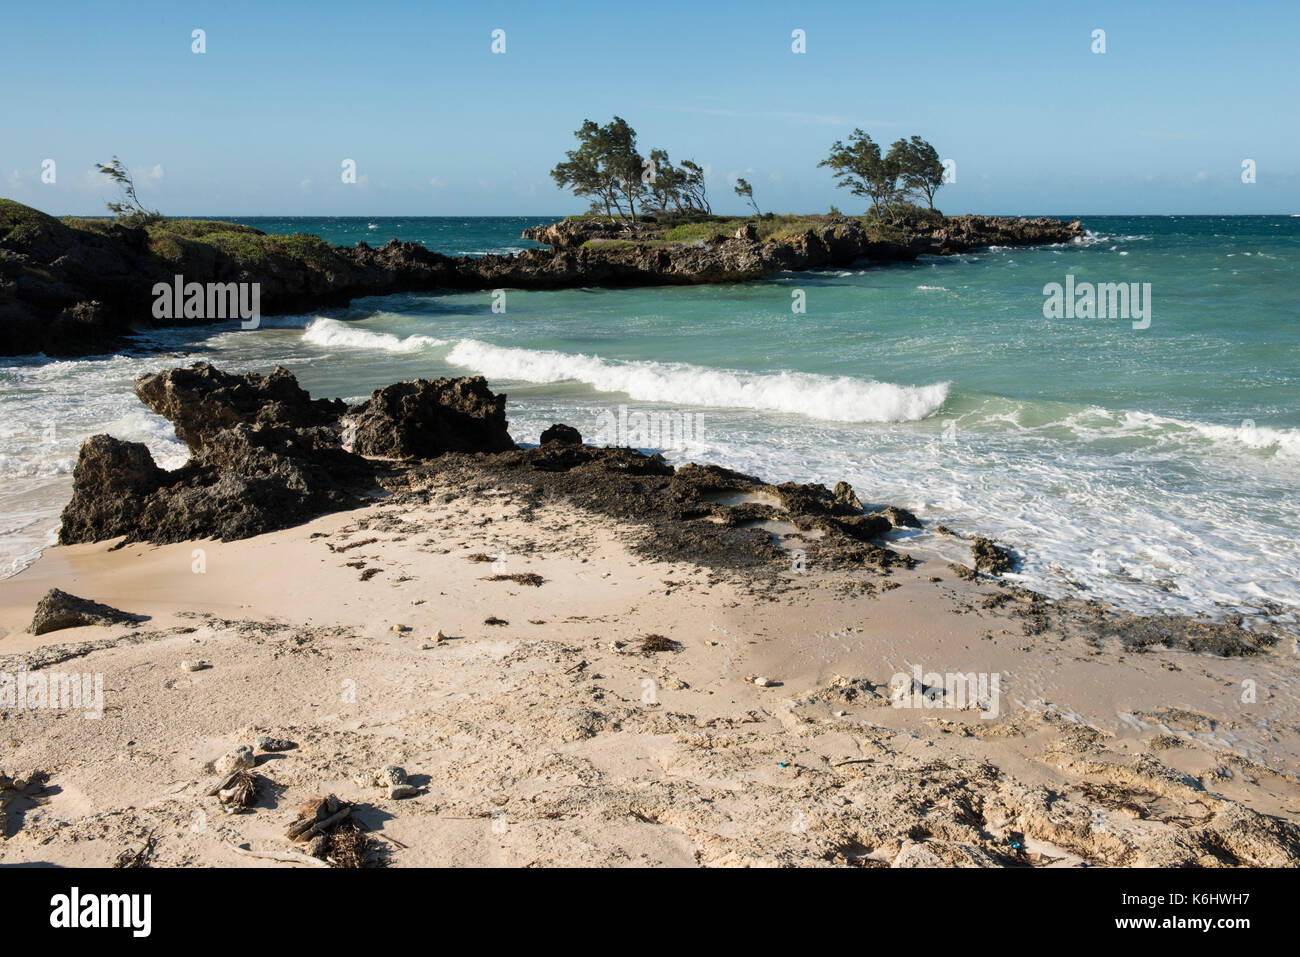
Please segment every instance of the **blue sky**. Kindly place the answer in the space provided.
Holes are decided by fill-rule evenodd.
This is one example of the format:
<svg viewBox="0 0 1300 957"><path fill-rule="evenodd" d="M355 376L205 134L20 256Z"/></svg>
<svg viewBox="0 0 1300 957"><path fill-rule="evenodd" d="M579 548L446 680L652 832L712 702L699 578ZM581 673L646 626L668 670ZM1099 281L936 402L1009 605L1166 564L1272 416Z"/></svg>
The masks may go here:
<svg viewBox="0 0 1300 957"><path fill-rule="evenodd" d="M379 2L225 3L103 3L8 4L0 39L5 89L0 138L0 193L54 213L99 213L114 191L90 167L116 153L136 171L142 199L168 214L437 215L565 214L586 205L556 189L548 175L583 120L621 115L637 129L643 153L657 145L706 165L715 211L742 211L731 189L736 175L747 177L763 210L857 212L864 203L834 188L829 171L815 167L831 143L860 125L881 142L919 133L956 164L957 181L941 190L937 204L949 213L1300 213L1299 2L1067 3L1046 2L780 3ZM356 160L358 182L341 182L342 160ZM192 53L191 31L205 29L207 53ZM491 53L492 30L505 30L506 53ZM1240 182L1244 159L1257 163L1257 182ZM805 30L807 53L790 51L794 29ZM1094 29L1106 30L1106 53L1092 53ZM56 182L40 182L45 159L56 160Z"/></svg>

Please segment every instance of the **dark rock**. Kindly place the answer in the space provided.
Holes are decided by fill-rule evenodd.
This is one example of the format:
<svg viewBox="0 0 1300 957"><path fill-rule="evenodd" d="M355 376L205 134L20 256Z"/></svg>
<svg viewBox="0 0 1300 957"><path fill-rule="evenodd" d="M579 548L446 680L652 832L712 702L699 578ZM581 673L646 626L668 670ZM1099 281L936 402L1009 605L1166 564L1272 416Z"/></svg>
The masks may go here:
<svg viewBox="0 0 1300 957"><path fill-rule="evenodd" d="M868 541L879 538L887 533L894 526L882 515L877 513L870 515L859 515L829 519L830 522L854 539L861 541Z"/></svg>
<svg viewBox="0 0 1300 957"><path fill-rule="evenodd" d="M976 569L996 576L1013 569L1015 562L1010 552L1002 548L986 537L977 536L973 539L972 552L975 562Z"/></svg>
<svg viewBox="0 0 1300 957"><path fill-rule="evenodd" d="M921 528L923 523L912 513L906 509L895 506L890 506L874 514L886 518L893 527Z"/></svg>
<svg viewBox="0 0 1300 957"><path fill-rule="evenodd" d="M63 544L97 541L131 533L138 519L140 502L167 482L168 474L157 466L146 446L141 443L123 441L105 434L91 436L83 443L73 476L73 495L63 512L59 540Z"/></svg>
<svg viewBox="0 0 1300 957"><path fill-rule="evenodd" d="M789 482L773 487L785 509L793 515L851 515L862 512L860 501L856 506L857 498L848 484L842 482L837 485L837 489L834 494L823 485L813 483L807 484L799 484Z"/></svg>
<svg viewBox="0 0 1300 957"><path fill-rule="evenodd" d="M833 492L834 502L843 510L850 512L862 512L864 507L849 483L841 481L836 484Z"/></svg>
<svg viewBox="0 0 1300 957"><path fill-rule="evenodd" d="M75 596L55 588L51 590L38 602L29 632L35 636L68 628L95 625L133 624L148 620L147 616L143 616L127 613L103 604Z"/></svg>
<svg viewBox="0 0 1300 957"><path fill-rule="evenodd" d="M567 425L556 423L541 433L540 444L582 445L582 437L577 429Z"/></svg>
<svg viewBox="0 0 1300 957"><path fill-rule="evenodd" d="M289 370L278 365L268 377L253 373L240 375L223 372L203 361L192 366L136 377L134 392L147 407L173 423L178 438L196 452L217 433L239 423L257 423L295 427L316 426L334 422L347 408L341 400L312 400Z"/></svg>
<svg viewBox="0 0 1300 957"><path fill-rule="evenodd" d="M354 451L366 455L400 458L430 459L448 452L500 452L516 447L508 432L505 412L506 396L493 394L482 376L469 378L427 380L421 379L397 383L375 391L369 400L350 410L355 427Z"/></svg>
<svg viewBox="0 0 1300 957"><path fill-rule="evenodd" d="M337 415L346 408L342 402L311 399L289 371L279 367L270 375L233 375L204 364L139 378L135 391L147 405L172 420L193 452L190 462L171 473L157 467L145 446L99 435L84 442L74 473L72 497L63 513L59 539L64 545L123 536L125 541L175 542L213 537L234 540L293 525L322 513L354 507L362 502L358 493L373 484L374 466L340 446Z"/></svg>

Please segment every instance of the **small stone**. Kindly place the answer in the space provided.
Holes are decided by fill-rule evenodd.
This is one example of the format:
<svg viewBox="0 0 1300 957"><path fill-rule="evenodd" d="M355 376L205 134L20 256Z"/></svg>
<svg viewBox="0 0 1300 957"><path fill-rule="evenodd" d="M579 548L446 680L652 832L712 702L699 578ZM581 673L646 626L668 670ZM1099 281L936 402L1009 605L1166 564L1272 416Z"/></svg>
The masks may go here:
<svg viewBox="0 0 1300 957"><path fill-rule="evenodd" d="M419 793L417 788L410 785L402 784L393 786L388 789L388 797L391 799L402 799L416 796Z"/></svg>
<svg viewBox="0 0 1300 957"><path fill-rule="evenodd" d="M214 764L215 771L220 774L229 774L235 771L252 769L255 765L254 749L248 745L240 745L218 759Z"/></svg>
<svg viewBox="0 0 1300 957"><path fill-rule="evenodd" d="M765 677L757 676L752 679L752 683L759 687L767 687L772 683L771 680Z"/></svg>
<svg viewBox="0 0 1300 957"><path fill-rule="evenodd" d="M393 624L391 630L395 633L403 633L411 630L410 627L402 624Z"/></svg>
<svg viewBox="0 0 1300 957"><path fill-rule="evenodd" d="M284 739L276 738L263 735L258 737L255 742L255 749L266 752L280 752L290 750L297 747L297 743Z"/></svg>
<svg viewBox="0 0 1300 957"><path fill-rule="evenodd" d="M439 629L434 637L434 642L439 643L447 640L447 637L441 629Z"/></svg>
<svg viewBox="0 0 1300 957"><path fill-rule="evenodd" d="M400 766L389 765L362 773L354 778L356 785L364 787L371 787L390 788L405 784L407 779L406 772Z"/></svg>
<svg viewBox="0 0 1300 957"><path fill-rule="evenodd" d="M186 672L195 672L207 669L209 666L207 662L203 660L183 660L181 663L181 669Z"/></svg>

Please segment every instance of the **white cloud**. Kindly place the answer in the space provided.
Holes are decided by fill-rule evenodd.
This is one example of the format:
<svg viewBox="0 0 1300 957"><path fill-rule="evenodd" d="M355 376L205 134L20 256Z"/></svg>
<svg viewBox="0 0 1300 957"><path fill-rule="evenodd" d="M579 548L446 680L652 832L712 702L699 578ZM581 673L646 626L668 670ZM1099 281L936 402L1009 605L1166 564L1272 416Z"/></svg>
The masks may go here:
<svg viewBox="0 0 1300 957"><path fill-rule="evenodd" d="M137 184L144 183L156 184L162 182L165 176L165 172L162 164L156 164L152 167L144 167L132 169L130 173Z"/></svg>
<svg viewBox="0 0 1300 957"><path fill-rule="evenodd" d="M445 188L446 184L442 179L436 176L434 176L429 179L429 185L436 190Z"/></svg>
<svg viewBox="0 0 1300 957"><path fill-rule="evenodd" d="M1195 176L1195 182L1201 182L1205 180L1208 175L1206 171L1202 170L1197 172Z"/></svg>

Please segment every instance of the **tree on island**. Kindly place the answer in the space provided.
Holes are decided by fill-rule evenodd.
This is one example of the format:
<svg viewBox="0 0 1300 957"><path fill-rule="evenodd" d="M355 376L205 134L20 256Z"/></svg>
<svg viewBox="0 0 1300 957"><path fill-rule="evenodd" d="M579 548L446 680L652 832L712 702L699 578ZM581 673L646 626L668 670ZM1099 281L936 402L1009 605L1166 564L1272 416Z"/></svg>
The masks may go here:
<svg viewBox="0 0 1300 957"><path fill-rule="evenodd" d="M139 201L133 179L128 170L115 154L109 164L95 164L96 169L118 185L123 193L120 201L106 203L107 208L118 218L132 225L145 225L162 221L164 217L159 211L146 209Z"/></svg>
<svg viewBox="0 0 1300 957"><path fill-rule="evenodd" d="M635 202L642 189L640 178L644 162L636 151L635 132L625 121L617 116L603 127L588 119L575 134L579 142L578 149L568 152L566 161L559 164L551 171L551 176L561 188L569 188L578 196L591 197L593 210L603 207L606 215L612 217L616 209L620 218L629 214L636 221ZM625 200L628 204L628 212L623 211Z"/></svg>
<svg viewBox="0 0 1300 957"><path fill-rule="evenodd" d="M838 140L832 145L830 154L818 167L829 167L835 174L838 187L849 189L852 194L870 198L873 211L893 217L896 205L912 194L924 195L930 210L934 209L934 195L943 183L944 168L934 147L917 136L895 142L884 156L880 148L862 129L855 129L846 144Z"/></svg>
<svg viewBox="0 0 1300 957"><path fill-rule="evenodd" d="M944 167L934 147L919 137L914 135L907 141L900 139L892 145L886 158L886 162L892 162L898 171L903 190L925 196L929 209L934 210L934 195L944 182Z"/></svg>
<svg viewBox="0 0 1300 957"><path fill-rule="evenodd" d="M832 145L830 155L818 164L819 167L828 167L834 172L838 187L849 189L852 194L867 197L872 201L872 210L888 212L892 203L898 198L899 189L897 184L899 169L895 161L882 156L880 147L862 129L855 129L846 144L838 140Z"/></svg>
<svg viewBox="0 0 1300 957"><path fill-rule="evenodd" d="M752 186L743 178L737 178L736 185L733 191L740 197L747 200L749 205L753 206L757 215L762 216L761 211L754 200Z"/></svg>
<svg viewBox="0 0 1300 957"><path fill-rule="evenodd" d="M567 158L550 172L559 187L569 189L576 195L591 198L592 212L602 211L610 218L638 220L637 207L663 214L710 213L706 196L703 169L691 160L685 161L678 167L673 165L666 150L652 149L648 163L637 150L635 130L620 117L615 116L607 125L601 126L587 119L575 134L579 142L578 148L567 153Z"/></svg>

